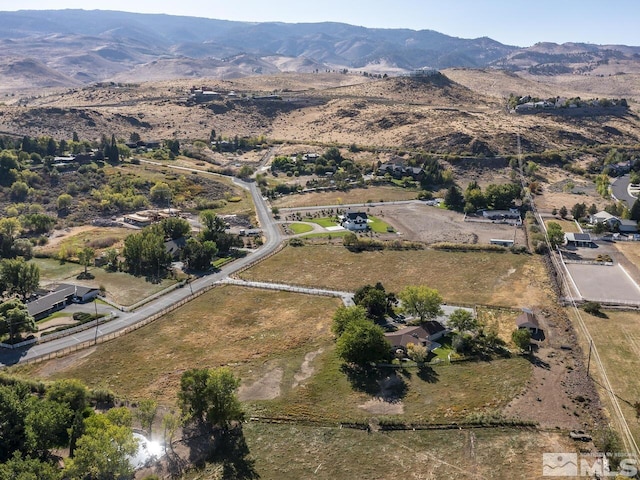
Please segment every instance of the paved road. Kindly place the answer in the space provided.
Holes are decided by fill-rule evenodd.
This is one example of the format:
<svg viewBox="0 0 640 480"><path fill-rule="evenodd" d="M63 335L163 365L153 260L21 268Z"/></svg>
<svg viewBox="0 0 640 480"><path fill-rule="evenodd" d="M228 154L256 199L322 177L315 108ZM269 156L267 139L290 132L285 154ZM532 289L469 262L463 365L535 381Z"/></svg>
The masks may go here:
<svg viewBox="0 0 640 480"><path fill-rule="evenodd" d="M628 188L630 184L630 175L628 174L617 178L611 186L612 191L612 195L614 198L627 204L629 210L633 205L637 198L629 194Z"/></svg>
<svg viewBox="0 0 640 480"><path fill-rule="evenodd" d="M196 292L210 286L252 263L270 254L278 248L282 241L283 237L278 226L273 219L259 189L255 183L246 182L234 178L234 183L250 191L253 198L258 219L267 240L260 248L243 258L239 259L228 265L224 266L216 273L199 278L191 283L191 288L178 288L146 304L136 311L131 313L119 312L119 317L114 320L99 326L97 330L93 329L87 330L49 342L13 350L0 349L0 368L46 355L72 347L76 344L93 340L96 336L100 337L124 329L149 317L190 296L192 288ZM195 170L183 167L174 167L185 170ZM199 173L215 175L204 171Z"/></svg>

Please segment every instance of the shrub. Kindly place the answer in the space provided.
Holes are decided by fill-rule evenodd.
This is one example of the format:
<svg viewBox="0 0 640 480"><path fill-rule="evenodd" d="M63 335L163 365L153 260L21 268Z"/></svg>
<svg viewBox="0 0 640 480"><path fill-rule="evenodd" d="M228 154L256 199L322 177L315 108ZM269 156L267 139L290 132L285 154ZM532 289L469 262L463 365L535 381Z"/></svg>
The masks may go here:
<svg viewBox="0 0 640 480"><path fill-rule="evenodd" d="M601 306L602 305L596 302L587 302L583 305L583 309L585 312L595 316L602 315Z"/></svg>

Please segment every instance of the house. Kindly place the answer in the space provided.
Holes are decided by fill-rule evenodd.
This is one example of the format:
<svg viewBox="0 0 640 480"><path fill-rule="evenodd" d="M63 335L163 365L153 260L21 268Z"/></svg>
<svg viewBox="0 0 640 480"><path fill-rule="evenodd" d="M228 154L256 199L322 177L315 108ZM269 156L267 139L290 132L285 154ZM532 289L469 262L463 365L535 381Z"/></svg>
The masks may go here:
<svg viewBox="0 0 640 480"><path fill-rule="evenodd" d="M600 223L605 223L609 220L613 218L615 218L615 216L605 211L601 211L594 214L590 215L589 220L590 224L594 225Z"/></svg>
<svg viewBox="0 0 640 480"><path fill-rule="evenodd" d="M623 233L638 233L638 223L633 220L621 219L617 217L612 217L605 222L605 224L609 230L618 232Z"/></svg>
<svg viewBox="0 0 640 480"><path fill-rule="evenodd" d="M411 326L400 329L394 332L385 333L385 337L395 351L399 349L406 350L409 343L426 347L428 352L440 346L435 341L439 339L449 331L438 321L429 321L417 326Z"/></svg>
<svg viewBox="0 0 640 480"><path fill-rule="evenodd" d="M531 310L527 309L523 309L522 313L516 318L515 322L518 329L527 329L533 334L537 334L540 330L540 326L538 320L535 315Z"/></svg>
<svg viewBox="0 0 640 480"><path fill-rule="evenodd" d="M187 240L184 236L177 239L172 239L164 242L165 251L171 255L174 260L180 257L181 250L185 247Z"/></svg>
<svg viewBox="0 0 640 480"><path fill-rule="evenodd" d="M570 246L581 247L592 247L593 243L590 234L586 233L576 233L570 232L565 234L565 240L566 244Z"/></svg>
<svg viewBox="0 0 640 480"><path fill-rule="evenodd" d="M364 212L348 212L342 217L341 224L345 229L353 231L363 231L368 229L368 215Z"/></svg>
<svg viewBox="0 0 640 480"><path fill-rule="evenodd" d="M419 167L411 167L403 165L401 157L394 160L380 165L377 170L377 175L382 176L388 173L395 179L401 179L405 177L410 177L415 181L421 181L425 173L423 169Z"/></svg>
<svg viewBox="0 0 640 480"><path fill-rule="evenodd" d="M140 227L145 227L152 224L153 219L147 216L144 216L137 213L133 213L135 214L130 214L124 215L124 222Z"/></svg>
<svg viewBox="0 0 640 480"><path fill-rule="evenodd" d="M55 289L44 295L26 304L29 314L37 320L44 318L55 312L63 309L70 303L85 303L97 297L99 293L99 289L90 287L68 284L59 284Z"/></svg>

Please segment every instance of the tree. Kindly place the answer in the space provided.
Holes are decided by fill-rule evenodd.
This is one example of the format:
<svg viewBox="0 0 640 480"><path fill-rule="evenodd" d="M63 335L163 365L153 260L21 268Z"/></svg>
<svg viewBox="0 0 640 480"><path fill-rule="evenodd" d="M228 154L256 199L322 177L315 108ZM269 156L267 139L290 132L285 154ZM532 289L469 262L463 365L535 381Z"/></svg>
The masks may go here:
<svg viewBox="0 0 640 480"><path fill-rule="evenodd" d="M336 354L345 362L363 367L368 365L373 362L384 361L389 359L391 346L385 337L382 328L368 321L362 320L349 323L346 329L338 339L336 343Z"/></svg>
<svg viewBox="0 0 640 480"><path fill-rule="evenodd" d="M77 253L79 262L84 268L84 274L86 277L88 266L91 264L95 257L95 250L89 246L83 248Z"/></svg>
<svg viewBox="0 0 640 480"><path fill-rule="evenodd" d="M255 173L254 169L247 165L243 165L238 172L238 177L242 179L246 179L250 177Z"/></svg>
<svg viewBox="0 0 640 480"><path fill-rule="evenodd" d="M636 199L633 204L631 208L629 217L631 220L640 221L640 200Z"/></svg>
<svg viewBox="0 0 640 480"><path fill-rule="evenodd" d="M164 236L174 240L189 235L191 231L191 227L188 221L184 219L177 217L170 217L164 219L158 224L162 230Z"/></svg>
<svg viewBox="0 0 640 480"><path fill-rule="evenodd" d="M552 210L551 214L555 217L558 213L558 209L554 207Z"/></svg>
<svg viewBox="0 0 640 480"><path fill-rule="evenodd" d="M390 309L389 297L385 289L381 283L377 283L375 286L365 285L357 290L354 295L354 303L363 307L366 311L369 318L374 319L378 319L384 317Z"/></svg>
<svg viewBox="0 0 640 480"><path fill-rule="evenodd" d="M166 250L164 243L164 236L158 233L152 228L145 228L141 232L130 235L125 239L123 254L128 271L135 275L147 274L159 277L171 263L171 256Z"/></svg>
<svg viewBox="0 0 640 480"><path fill-rule="evenodd" d="M515 329L512 333L512 340L517 347L521 350L524 351L528 349L530 344L531 338L531 334L529 330L524 328L522 329Z"/></svg>
<svg viewBox="0 0 640 480"><path fill-rule="evenodd" d="M168 184L164 182L157 182L150 190L150 200L154 203L161 205L168 205L172 198L172 192Z"/></svg>
<svg viewBox="0 0 640 480"><path fill-rule="evenodd" d="M132 478L134 471L129 458L134 455L138 448L137 442L130 427L115 424L111 422L106 414L96 414L84 420L85 432L78 440L73 459L68 460L64 473L71 480L101 480L121 478Z"/></svg>
<svg viewBox="0 0 640 480"><path fill-rule="evenodd" d="M588 211L589 215L593 215L597 213L598 211L597 207L593 202L588 209Z"/></svg>
<svg viewBox="0 0 640 480"><path fill-rule="evenodd" d="M21 452L15 451L12 457L4 463L0 463L0 480L60 480L63 474L57 466L40 459L27 456L23 456Z"/></svg>
<svg viewBox="0 0 640 480"><path fill-rule="evenodd" d="M16 218L2 218L0 221L0 234L8 238L13 242L17 238L20 233L22 227L20 221Z"/></svg>
<svg viewBox="0 0 640 480"><path fill-rule="evenodd" d="M601 310L601 304L597 302L586 302L583 306L583 308L585 312L595 316L603 316L603 312Z"/></svg>
<svg viewBox="0 0 640 480"><path fill-rule="evenodd" d="M59 403L67 404L73 412L81 412L88 406L88 393L84 384L78 380L74 379L62 379L54 382L47 390L46 399Z"/></svg>
<svg viewBox="0 0 640 480"><path fill-rule="evenodd" d="M29 393L26 388L17 388L14 386L4 385L0 385L0 464L9 458L14 451L19 451L23 450L26 437L25 434L26 403Z"/></svg>
<svg viewBox="0 0 640 480"><path fill-rule="evenodd" d="M510 208L513 204L514 200L520 197L522 192L522 187L518 184L508 183L510 184L491 184L486 187L485 192L485 196L490 207L497 210L504 210Z"/></svg>
<svg viewBox="0 0 640 480"><path fill-rule="evenodd" d="M167 451L167 444L173 451L172 441L173 443L173 437L180 424L180 420L178 416L171 412L165 414L162 419L163 435L164 444L165 448L165 455Z"/></svg>
<svg viewBox="0 0 640 480"><path fill-rule="evenodd" d="M547 232L548 238L552 248L556 247L563 244L564 240L564 233L561 226L556 222L551 221L547 225Z"/></svg>
<svg viewBox="0 0 640 480"><path fill-rule="evenodd" d="M108 248L104 253L104 259L108 268L113 271L116 271L118 267L118 263L119 253L117 249L113 248Z"/></svg>
<svg viewBox="0 0 640 480"><path fill-rule="evenodd" d="M227 431L232 421L240 421L245 417L242 407L236 395L236 391L240 383L227 366L215 369L192 369L183 373L178 397L180 408L186 421L196 421L202 423L212 429L217 427Z"/></svg>
<svg viewBox="0 0 640 480"><path fill-rule="evenodd" d="M29 192L29 187L25 182L19 181L15 181L11 186L11 198L15 201L20 202L25 201L27 197Z"/></svg>
<svg viewBox="0 0 640 480"><path fill-rule="evenodd" d="M71 422L74 414L67 404L46 400L42 400L36 397L30 397L27 401L27 406L28 412L25 421L25 433L26 443L25 447L28 452L39 457L45 457L49 449L59 447L67 447L69 439L68 429L71 425Z"/></svg>
<svg viewBox="0 0 640 480"><path fill-rule="evenodd" d="M21 257L16 259L5 259L0 261L0 284L12 294L18 294L25 300L28 296L38 288L40 275L39 267L35 264L31 262L27 262Z"/></svg>
<svg viewBox="0 0 640 480"><path fill-rule="evenodd" d="M464 197L459 189L456 185L452 185L447 191L445 195L444 200L445 205L448 209L453 210L459 211L463 209L464 205Z"/></svg>
<svg viewBox="0 0 640 480"><path fill-rule="evenodd" d="M56 203L59 211L66 211L71 207L73 199L72 196L67 193L59 195Z"/></svg>
<svg viewBox="0 0 640 480"><path fill-rule="evenodd" d="M152 429L153 421L156 415L157 411L158 405L156 401L152 399L144 399L138 402L138 407L135 412L136 417L140 423L142 429L146 431L150 440L152 437Z"/></svg>
<svg viewBox="0 0 640 480"><path fill-rule="evenodd" d="M418 286L408 286L398 294L404 310L411 314L419 317L421 323L435 318L442 313L441 305L442 303L442 298L437 290L429 288L423 285Z"/></svg>
<svg viewBox="0 0 640 480"><path fill-rule="evenodd" d="M211 267L211 263L219 251L214 241L207 241L201 242L200 240L193 238L189 238L181 252L181 257L187 268L200 271L207 270Z"/></svg>
<svg viewBox="0 0 640 480"><path fill-rule="evenodd" d="M8 333L11 343L13 343L14 336L23 332L37 332L38 328L35 321L28 311L26 305L16 298L0 303L0 335Z"/></svg>
<svg viewBox="0 0 640 480"><path fill-rule="evenodd" d="M467 331L471 332L476 333L479 327L479 323L472 313L467 310L463 309L456 309L449 317L447 324L448 326L461 332L465 332Z"/></svg>
<svg viewBox="0 0 640 480"><path fill-rule="evenodd" d="M352 306L340 306L333 315L332 331L338 338L345 331L349 324L355 321L367 320L367 313L363 306L357 305Z"/></svg>
<svg viewBox="0 0 640 480"><path fill-rule="evenodd" d="M409 342L407 345L407 353L408 357L414 361L419 365L423 364L427 360L428 356L428 352L426 347L422 345Z"/></svg>
<svg viewBox="0 0 640 480"><path fill-rule="evenodd" d="M562 219L564 219L567 217L568 213L568 211L566 207L564 206L562 206L559 211L559 213Z"/></svg>
<svg viewBox="0 0 640 480"><path fill-rule="evenodd" d="M571 210L571 213L574 219L578 220L582 218L586 215L587 209L587 208L585 203L575 203Z"/></svg>

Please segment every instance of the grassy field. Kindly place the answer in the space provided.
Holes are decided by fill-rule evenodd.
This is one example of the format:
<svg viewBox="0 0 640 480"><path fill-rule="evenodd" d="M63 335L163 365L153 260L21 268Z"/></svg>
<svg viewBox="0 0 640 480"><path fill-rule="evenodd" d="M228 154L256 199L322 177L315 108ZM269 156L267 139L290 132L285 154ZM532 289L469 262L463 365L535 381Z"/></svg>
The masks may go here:
<svg viewBox="0 0 640 480"><path fill-rule="evenodd" d="M553 219L545 219L545 225L548 227L549 222L554 222L559 224L565 233L581 233L578 227L574 221L558 219Z"/></svg>
<svg viewBox="0 0 640 480"><path fill-rule="evenodd" d="M640 269L640 242L615 242L614 244L615 248L621 252L624 256L638 268Z"/></svg>
<svg viewBox="0 0 640 480"><path fill-rule="evenodd" d="M51 255L57 255L60 251L64 249L70 257L75 257L77 251L87 246L94 248L96 252L96 256L100 256L101 252L108 248L119 248L121 251L124 239L134 231L128 228L120 227L81 227L76 234L72 231L70 235L66 236L58 241L54 237L49 244L37 248L36 251L45 253Z"/></svg>
<svg viewBox="0 0 640 480"><path fill-rule="evenodd" d="M542 453L556 451L574 451L575 447L560 433L503 428L491 429L391 432L367 434L363 431L305 426L263 424L251 422L242 427L249 452L247 459L262 479L295 480L306 478L329 479L365 478L370 479L486 479L507 480L540 478L542 471ZM198 473L186 478L190 480L206 480L219 478L213 469Z"/></svg>
<svg viewBox="0 0 640 480"><path fill-rule="evenodd" d="M282 208L308 207L322 205L338 205L377 202L385 201L384 202L404 200L412 200L417 198L417 192L390 186L377 186L373 187L352 189L347 191L338 191L318 193L309 193L302 195L288 195L277 199L272 202L274 206Z"/></svg>
<svg viewBox="0 0 640 480"><path fill-rule="evenodd" d="M232 365L241 376L262 365L267 359L299 357L307 353L299 349L317 348L316 344L330 341L329 325L332 313L340 303L337 299L225 286L213 290L157 321L116 340L98 346L94 349L64 359L20 368L21 373L48 378L78 378L92 387L107 387L123 398L156 397L162 404L174 404L181 373L190 368Z"/></svg>
<svg viewBox="0 0 640 480"><path fill-rule="evenodd" d="M294 234L301 234L309 232L313 230L313 227L309 225L302 223L292 223L288 225L291 230L292 230Z"/></svg>
<svg viewBox="0 0 640 480"><path fill-rule="evenodd" d="M249 280L269 281L353 291L365 284L374 284L380 280L388 290L397 292L408 285L425 284L438 290L447 302L467 304L474 303L498 305L509 307L528 306L547 303L553 298L541 259L536 256L486 252L448 252L425 249L417 251L386 251L354 253L339 245L317 245L302 247L289 247L241 274L242 278Z"/></svg>
<svg viewBox="0 0 640 480"><path fill-rule="evenodd" d="M409 367L401 370L385 369L372 378L350 377L341 370L341 362L334 354L333 345L326 345L313 361L317 372L300 388L290 388L294 372L288 371L285 365L280 397L274 399L250 402L251 413L268 416L301 418L326 421L366 421L374 414L384 417L396 418L408 422L426 422L445 423L465 420L469 414L498 411L523 389L531 374L531 363L519 357L488 362L465 362L437 365L420 372L417 367ZM270 364L253 373L258 378L264 378L276 368L276 364ZM393 398L391 403L371 404L372 395Z"/></svg>
<svg viewBox="0 0 640 480"><path fill-rule="evenodd" d="M99 286L105 286L107 298L121 305L131 305L174 284L176 280L168 279L163 280L159 283L153 283L146 281L144 277L136 277L123 272L108 272L102 268L92 267L87 270L96 277L92 280L76 280L77 275L84 271L84 267L78 264L69 262L61 263L57 260L44 258L37 258L32 260L40 269L40 282L42 286L51 283L61 283L70 282L98 288Z"/></svg>
<svg viewBox="0 0 640 480"><path fill-rule="evenodd" d="M640 442L640 425L632 404L640 400L640 379L637 374L640 369L640 313L629 311L612 311L606 311L606 318L596 317L581 311L582 316L592 337L612 386L635 440ZM597 370L592 360L591 370L594 374ZM606 402L607 396L601 393L601 398ZM586 343L583 347L585 352L589 351Z"/></svg>
<svg viewBox="0 0 640 480"><path fill-rule="evenodd" d="M379 218L377 217L372 216L368 216L369 220L371 220L372 221L368 224L370 228L373 232L380 233L387 233L389 228L389 225Z"/></svg>

